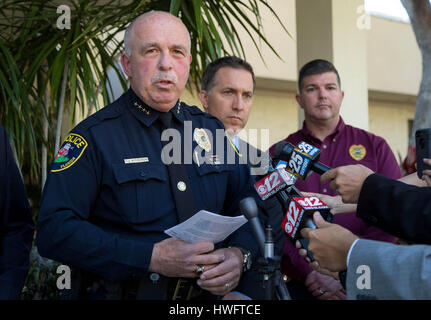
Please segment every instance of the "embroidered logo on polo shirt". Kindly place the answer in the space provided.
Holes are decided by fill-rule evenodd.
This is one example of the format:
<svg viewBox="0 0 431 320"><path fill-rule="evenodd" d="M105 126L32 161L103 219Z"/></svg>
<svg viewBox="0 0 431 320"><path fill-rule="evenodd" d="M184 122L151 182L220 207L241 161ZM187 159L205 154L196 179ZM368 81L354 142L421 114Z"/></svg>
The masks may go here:
<svg viewBox="0 0 431 320"><path fill-rule="evenodd" d="M350 155L354 160L359 161L363 159L366 155L366 150L364 146L362 145L351 145L349 149L349 153Z"/></svg>
<svg viewBox="0 0 431 320"><path fill-rule="evenodd" d="M72 133L67 136L54 161L51 168L51 172L57 172L62 171L70 167L81 157L85 150L88 145L87 141L81 136L77 134Z"/></svg>

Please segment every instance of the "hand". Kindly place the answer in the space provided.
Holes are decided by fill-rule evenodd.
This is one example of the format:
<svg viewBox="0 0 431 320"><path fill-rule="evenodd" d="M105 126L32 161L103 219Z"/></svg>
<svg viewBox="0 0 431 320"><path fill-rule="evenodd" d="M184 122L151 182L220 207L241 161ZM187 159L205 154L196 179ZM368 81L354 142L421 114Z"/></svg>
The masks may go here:
<svg viewBox="0 0 431 320"><path fill-rule="evenodd" d="M422 179L423 180L425 181L428 187L431 187L431 170L429 169L427 170L423 170ZM426 165L431 166L431 159L423 159L423 161Z"/></svg>
<svg viewBox="0 0 431 320"><path fill-rule="evenodd" d="M408 184L421 187L426 187L427 185L426 181L419 178L417 172L414 172L414 173L407 175L397 180L399 181ZM422 172L425 174L427 174L424 172L428 170L426 170Z"/></svg>
<svg viewBox="0 0 431 320"><path fill-rule="evenodd" d="M341 196L331 196L323 194L306 192L303 192L304 195L308 197L314 196L318 198L324 202L324 203L330 207L330 212L333 214L350 213L356 211L358 205L354 204L347 204L343 202Z"/></svg>
<svg viewBox="0 0 431 320"><path fill-rule="evenodd" d="M338 272L332 272L327 269L321 267L315 259L312 263L311 261L307 255L307 250L303 248L301 243L297 240L295 243L298 250L300 256L307 260L311 268L315 271L320 273L331 277L338 281L339 277Z"/></svg>
<svg viewBox="0 0 431 320"><path fill-rule="evenodd" d="M428 170L424 170L422 175L422 179L419 178L417 172L407 175L397 180L400 181L404 183L421 187L430 187L431 185L431 171L429 168ZM431 166L431 159L428 159L424 158L423 161L426 165Z"/></svg>
<svg viewBox="0 0 431 320"><path fill-rule="evenodd" d="M231 247L233 248L227 248L219 249L208 255L223 255L226 259L209 269L205 268L205 269L197 283L204 289L209 291L215 295L224 295L233 290L237 286L241 276L243 267L243 254L239 248Z"/></svg>
<svg viewBox="0 0 431 320"><path fill-rule="evenodd" d="M223 252L207 254L214 250L214 244L210 242L202 242L190 243L174 238L168 238L154 245L149 268L149 271L156 272L168 277L197 277L196 270L197 265L208 265L208 267L221 263L225 258Z"/></svg>
<svg viewBox="0 0 431 320"><path fill-rule="evenodd" d="M315 271L308 274L306 279L305 284L310 292L319 300L346 300L346 294L340 282L336 280L331 276L324 275Z"/></svg>
<svg viewBox="0 0 431 320"><path fill-rule="evenodd" d="M317 229L305 228L301 230L301 236L309 240L308 250L312 252L314 259L318 262L320 266L331 271L336 272L347 269L347 256L352 243L359 238L348 230L336 224L332 224L325 221L318 212L315 212L313 216Z"/></svg>
<svg viewBox="0 0 431 320"><path fill-rule="evenodd" d="M373 174L373 171L366 167L362 165L350 165L346 166L342 166L328 171L321 176L321 183L325 183L331 179L330 187L338 192L341 196L344 203L357 203L362 186L365 180L369 175Z"/></svg>

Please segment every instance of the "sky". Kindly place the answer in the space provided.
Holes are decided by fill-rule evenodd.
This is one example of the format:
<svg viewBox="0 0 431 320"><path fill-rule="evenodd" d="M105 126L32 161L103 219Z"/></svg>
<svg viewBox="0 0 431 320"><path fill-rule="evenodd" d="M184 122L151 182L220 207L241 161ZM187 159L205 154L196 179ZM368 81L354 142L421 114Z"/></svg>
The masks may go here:
<svg viewBox="0 0 431 320"><path fill-rule="evenodd" d="M404 8L400 0L365 0L364 3L366 12L370 14L386 18L392 19L409 23L409 19L407 13Z"/></svg>

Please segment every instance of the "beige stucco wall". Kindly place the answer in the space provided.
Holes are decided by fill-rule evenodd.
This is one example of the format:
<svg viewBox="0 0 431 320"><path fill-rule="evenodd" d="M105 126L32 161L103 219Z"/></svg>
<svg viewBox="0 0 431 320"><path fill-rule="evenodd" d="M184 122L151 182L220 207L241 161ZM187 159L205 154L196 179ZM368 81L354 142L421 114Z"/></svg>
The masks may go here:
<svg viewBox="0 0 431 320"><path fill-rule="evenodd" d="M264 28L264 33L270 43L278 53L282 60L281 60L260 40L262 54L265 61L263 62L256 49L252 41L244 30L239 33L246 49L246 59L253 67L257 77L284 80L296 80L297 76L296 33L296 0L270 0L269 3L277 14L289 33L288 35L282 28L280 24L265 6L260 6L262 17L262 21Z"/></svg>
<svg viewBox="0 0 431 320"><path fill-rule="evenodd" d="M411 25L382 18L371 17L371 29L367 32L368 36L367 55L368 89L396 93L400 94L417 95L422 74L422 61L420 53Z"/></svg>
<svg viewBox="0 0 431 320"><path fill-rule="evenodd" d="M377 17L371 17L370 31L368 29L367 57L368 89L373 92L371 96L382 95L379 99L369 99L369 111L370 131L385 138L398 159L398 153L404 159L407 153L408 139L408 120L414 118L415 106L415 98L419 90L422 71L422 64L420 52L415 39L411 25Z"/></svg>
<svg viewBox="0 0 431 320"><path fill-rule="evenodd" d="M297 130L298 126L298 120L297 103L295 99L295 93L291 91L287 91L283 92L279 91L257 90L254 97L252 110L246 129L269 129L269 146L283 139L291 133Z"/></svg>
<svg viewBox="0 0 431 320"><path fill-rule="evenodd" d="M398 154L405 158L407 152L408 136L408 120L414 118L415 100L419 87L421 76L421 58L411 26L407 24L377 17L371 16L370 29L360 30L366 38L366 63L364 72L366 76L368 88L372 93L368 100L368 111L369 131L385 138L398 159ZM297 107L293 91L278 92L284 85L288 90L292 90L292 85L288 88L284 83L282 87L276 85L276 90L268 90L256 93L255 102L249 126L259 128L259 122L268 123L270 127L270 139L272 143L284 138L287 134L298 129L300 123L294 124L298 117L296 113ZM277 6L277 12L283 14L286 20L294 23L289 25L288 29L292 36L289 40L276 41L285 54L283 60L296 62L301 59L296 57L297 44L296 39L297 32L296 27L295 1L269 1ZM296 81L297 76L293 69L280 66L281 61L276 63L270 60L280 70L290 70L282 76L271 68L266 72L259 63L249 58L254 67L258 66L261 77ZM356 110L350 108L348 116L354 119ZM340 24L335 24L335 35L341 33ZM343 69L339 67L343 83L350 80L342 75ZM278 103L277 99L281 99L279 106L272 104ZM288 128L283 128L283 125L288 122ZM351 68L358 68L353 62ZM351 18L358 12L350 13ZM379 99L375 99L376 93L379 95ZM349 108L343 108L344 113ZM264 112L271 109L271 113ZM350 10L347 5L345 10Z"/></svg>
<svg viewBox="0 0 431 320"><path fill-rule="evenodd" d="M369 100L369 111L370 131L377 135L385 138L398 160L400 154L403 160L407 154L408 138L408 120L414 118L415 106L409 103L391 102L376 100Z"/></svg>

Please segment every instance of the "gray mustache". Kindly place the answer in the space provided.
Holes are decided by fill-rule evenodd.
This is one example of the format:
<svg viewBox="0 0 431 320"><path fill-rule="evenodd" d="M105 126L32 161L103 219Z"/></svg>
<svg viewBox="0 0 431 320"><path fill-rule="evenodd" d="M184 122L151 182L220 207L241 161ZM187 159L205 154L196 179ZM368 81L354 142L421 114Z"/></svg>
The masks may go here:
<svg viewBox="0 0 431 320"><path fill-rule="evenodd" d="M175 74L169 73L159 73L161 72L154 74L151 80L153 84L161 81L167 81L171 82L175 84L178 82L178 78Z"/></svg>

